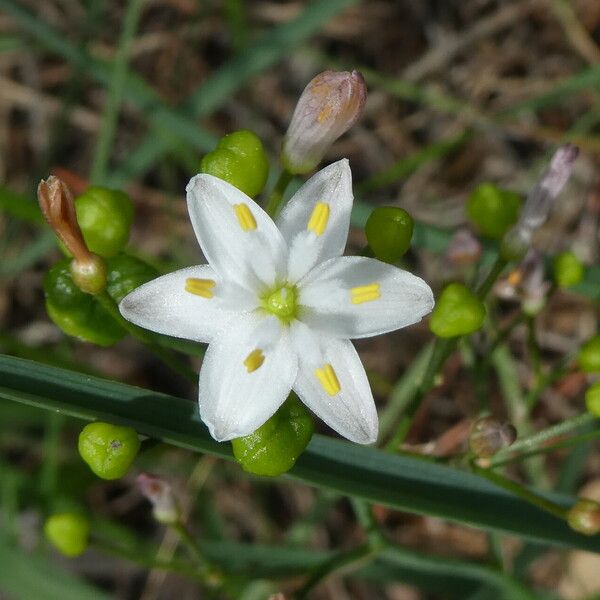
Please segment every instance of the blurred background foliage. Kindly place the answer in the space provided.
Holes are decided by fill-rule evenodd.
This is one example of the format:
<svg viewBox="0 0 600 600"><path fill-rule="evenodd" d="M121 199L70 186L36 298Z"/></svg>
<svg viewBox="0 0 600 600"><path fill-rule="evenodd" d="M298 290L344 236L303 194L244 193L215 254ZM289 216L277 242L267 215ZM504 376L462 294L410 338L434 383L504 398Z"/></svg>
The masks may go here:
<svg viewBox="0 0 600 600"><path fill-rule="evenodd" d="M528 416L522 413L523 396L537 370L552 366L597 331L600 292L599 249L600 191L597 168L600 145L600 4L595 0L337 0L318 1L206 0L0 0L0 350L4 353L193 399L196 392L129 337L108 349L66 338L49 320L44 309L42 280L47 269L61 256L51 232L42 223L34 196L36 184L51 171L64 179L78 195L91 183L124 188L136 207L131 247L162 272L200 260L183 199L184 185L223 134L245 127L259 134L275 166L282 138L299 93L314 74L326 68L361 69L370 91L363 119L329 151L326 160L350 158L357 197L348 252L358 254L365 244L363 227L373 204L401 205L417 219L413 249L405 261L438 290L442 282L471 275L443 254L454 232L466 224L465 203L474 187L488 180L521 194L528 191L555 145L570 140L582 148L575 173L551 218L536 237L535 246L547 256L572 249L587 266L586 279L576 290L556 292L535 322L536 353L532 360L530 327L516 326L488 370L487 406L526 433L539 430L582 413L586 375L570 370L540 395ZM176 538L155 523L131 476L113 483L97 480L76 453L79 421L0 399L0 598L204 598L199 584L183 574L168 574L151 561L158 547L165 561L175 552ZM142 451L135 468L166 474L177 488L194 532L213 561L232 560L255 580L236 596L247 600L298 587L298 576L317 570L334 550L359 547L365 538L348 498L287 480L252 479L230 462L159 444ZM386 598L393 600L472 598L594 597L600 568L598 556L531 545L517 539L375 505L372 517L404 550L343 576L334 576L313 591L310 598ZM465 428L479 409L472 346L465 343L446 365L442 384L426 397L413 422L404 450L451 458L441 450L463 442ZM429 338L425 323L406 330L357 344L379 403L383 432L392 432L404 399L396 383ZM585 484L586 494L600 499L600 455L591 438L513 467L511 474L545 489L576 495ZM73 561L61 558L40 540L41 522L46 511L86 506L104 540L120 542L121 558L91 550ZM507 324L516 309L509 301L494 301L493 325ZM507 577L488 565L504 566Z"/></svg>

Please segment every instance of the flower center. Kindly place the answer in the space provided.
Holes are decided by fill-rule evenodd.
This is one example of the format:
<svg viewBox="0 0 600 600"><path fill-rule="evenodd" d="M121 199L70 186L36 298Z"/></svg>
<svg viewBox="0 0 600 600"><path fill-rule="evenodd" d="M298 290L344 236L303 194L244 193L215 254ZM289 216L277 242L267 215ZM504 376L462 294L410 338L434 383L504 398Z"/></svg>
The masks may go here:
<svg viewBox="0 0 600 600"><path fill-rule="evenodd" d="M268 312L276 316L283 322L288 323L295 319L297 315L297 291L294 285L285 284L274 291L267 292L262 298L262 307Z"/></svg>

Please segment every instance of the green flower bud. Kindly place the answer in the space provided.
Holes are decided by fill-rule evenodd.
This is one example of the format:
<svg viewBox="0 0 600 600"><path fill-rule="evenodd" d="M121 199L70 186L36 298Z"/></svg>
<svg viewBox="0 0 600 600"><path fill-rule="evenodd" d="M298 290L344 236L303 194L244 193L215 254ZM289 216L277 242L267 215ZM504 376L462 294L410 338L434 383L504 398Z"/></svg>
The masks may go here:
<svg viewBox="0 0 600 600"><path fill-rule="evenodd" d="M587 389L585 396L586 405L589 412L596 416L600 418L600 380Z"/></svg>
<svg viewBox="0 0 600 600"><path fill-rule="evenodd" d="M90 529L89 521L80 514L72 513L59 513L51 516L47 519L44 525L44 533L47 539L63 554L68 557L75 557L80 555L87 549Z"/></svg>
<svg viewBox="0 0 600 600"><path fill-rule="evenodd" d="M600 334L597 334L589 339L581 348L578 354L577 361L580 369L587 373L591 373L600 372Z"/></svg>
<svg viewBox="0 0 600 600"><path fill-rule="evenodd" d="M44 288L47 312L54 323L67 334L101 346L110 346L123 338L125 332L93 297L81 291L73 281L69 259L62 259L51 268L44 279ZM107 261L108 268L106 290L117 303L132 290L158 276L158 271L140 259L125 254L121 254Z"/></svg>
<svg viewBox="0 0 600 600"><path fill-rule="evenodd" d="M108 480L119 479L126 474L134 460L140 448L140 443L137 432L129 427L123 427L101 422L97 422L86 425L79 435L78 448L80 455L98 477Z"/></svg>
<svg viewBox="0 0 600 600"><path fill-rule="evenodd" d="M378 207L372 211L366 223L365 230L369 246L378 259L389 263L393 263L399 260L409 249L413 233L414 221L407 211L398 207Z"/></svg>
<svg viewBox="0 0 600 600"><path fill-rule="evenodd" d="M87 294L94 295L101 293L106 288L107 278L107 270L105 262L102 258L95 254L91 254L89 259L84 261L80 261L73 259L70 264L70 270L73 282L81 291Z"/></svg>
<svg viewBox="0 0 600 600"><path fill-rule="evenodd" d="M133 204L125 192L99 187L90 187L81 195L75 199L75 208L78 222L83 234L83 237L89 251L106 258L115 256L124 249L128 241L133 217Z"/></svg>
<svg viewBox="0 0 600 600"><path fill-rule="evenodd" d="M292 468L297 458L304 450L308 444L314 432L314 423L311 415L300 401L292 396L284 403L274 415L252 434L232 440L233 453L236 459L245 471L258 475L267 476L276 476L286 472Z"/></svg>
<svg viewBox="0 0 600 600"><path fill-rule="evenodd" d="M554 279L557 285L562 288L570 287L579 283L584 279L584 266L573 252L564 252L555 257L553 265Z"/></svg>
<svg viewBox="0 0 600 600"><path fill-rule="evenodd" d="M53 322L68 335L102 346L110 346L122 338L125 332L105 311L94 297L81 291L73 281L70 267L71 259L63 259L57 263L47 272L43 283L47 312Z"/></svg>
<svg viewBox="0 0 600 600"><path fill-rule="evenodd" d="M216 149L202 158L200 168L201 172L211 174L230 183L251 197L255 197L262 192L267 180L269 169L269 163L261 141L254 133L248 130L240 130L224 136L219 142Z"/></svg>
<svg viewBox="0 0 600 600"><path fill-rule="evenodd" d="M467 202L467 216L473 224L483 235L495 239L501 239L512 225L517 222L521 206L521 199L518 194L502 189L491 183L483 183L474 190Z"/></svg>
<svg viewBox="0 0 600 600"><path fill-rule="evenodd" d="M430 320L430 329L437 336L443 338L450 338L469 334L480 329L483 324L486 314L484 303L464 285L457 283L451 283L445 287L437 301Z"/></svg>
<svg viewBox="0 0 600 600"><path fill-rule="evenodd" d="M107 286L107 291L117 304L128 294L135 289L145 283L155 278L159 275L158 271L153 267L140 259L124 253L122 253L108 261L109 268Z"/></svg>
<svg viewBox="0 0 600 600"><path fill-rule="evenodd" d="M600 504L591 499L583 498L579 498L575 505L569 511L567 517L568 525L574 530L585 535L595 535L600 533Z"/></svg>

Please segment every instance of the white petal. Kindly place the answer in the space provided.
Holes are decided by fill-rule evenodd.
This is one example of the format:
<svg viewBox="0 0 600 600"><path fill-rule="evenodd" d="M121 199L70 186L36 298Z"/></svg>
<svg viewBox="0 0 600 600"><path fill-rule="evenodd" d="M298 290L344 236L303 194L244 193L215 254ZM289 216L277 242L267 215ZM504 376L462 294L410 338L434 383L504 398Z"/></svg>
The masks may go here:
<svg viewBox="0 0 600 600"><path fill-rule="evenodd" d="M207 265L199 265L179 270L157 278L137 288L125 297L119 305L120 312L126 319L139 326L159 333L201 342L209 342L217 335L233 313L224 307L218 296L221 285L213 269ZM186 291L186 281L191 278L215 281L215 297L205 298ZM236 310L247 309L249 299L239 290L227 293L227 306Z"/></svg>
<svg viewBox="0 0 600 600"><path fill-rule="evenodd" d="M324 168L307 181L289 201L277 220L277 225L290 246L289 271L288 280L293 283L299 279L316 264L343 253L347 240L353 199L351 171L347 159L343 159ZM322 228L309 228L314 211L319 209L318 205L325 205L328 213Z"/></svg>
<svg viewBox="0 0 600 600"><path fill-rule="evenodd" d="M319 337L301 323L295 323L292 327L292 342L299 357L299 370L293 389L307 406L333 429L346 438L356 443L369 444L376 442L378 432L378 418L372 394L364 369L357 353L350 341ZM339 383L339 392L331 396L321 384L315 371L325 365L331 365ZM311 336L313 341L306 344Z"/></svg>
<svg viewBox="0 0 600 600"><path fill-rule="evenodd" d="M299 282L299 304L303 307L301 319L311 327L339 338L362 338L381 334L416 323L432 310L434 303L433 293L427 283L410 273L377 260L363 257L338 257L320 265Z"/></svg>
<svg viewBox="0 0 600 600"><path fill-rule="evenodd" d="M189 215L196 235L205 256L210 264L222 278L235 281L250 289L273 286L276 281L284 278L287 259L287 247L280 233L271 218L251 199L238 189L223 180L207 174L201 174L192 178L186 188ZM236 207L241 207L249 216L251 227L244 227L236 214Z"/></svg>
<svg viewBox="0 0 600 600"><path fill-rule="evenodd" d="M289 330L281 327L276 317L266 317L256 314L233 317L229 326L209 347L204 359L199 380L199 400L201 417L216 440L224 441L250 434L271 417L288 396L297 373L297 360L289 341ZM251 373L245 362L257 349L262 352L265 361Z"/></svg>

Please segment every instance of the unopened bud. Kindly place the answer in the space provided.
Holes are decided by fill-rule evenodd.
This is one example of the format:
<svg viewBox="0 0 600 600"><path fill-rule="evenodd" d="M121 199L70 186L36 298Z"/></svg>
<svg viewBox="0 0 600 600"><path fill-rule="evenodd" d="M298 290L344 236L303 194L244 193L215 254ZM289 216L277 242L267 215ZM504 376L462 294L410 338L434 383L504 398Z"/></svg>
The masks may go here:
<svg viewBox="0 0 600 600"><path fill-rule="evenodd" d="M501 247L501 256L507 260L517 260L523 257L530 243L534 230L541 226L546 220L554 202L571 176L579 151L577 147L571 144L565 144L558 149L553 156L548 167L529 194L517 223L504 237Z"/></svg>
<svg viewBox="0 0 600 600"><path fill-rule="evenodd" d="M565 144L558 149L553 156L548 167L528 196L519 220L521 224L533 229L537 228L545 222L554 201L563 189L571 175L579 151L577 147L571 144Z"/></svg>
<svg viewBox="0 0 600 600"><path fill-rule="evenodd" d="M564 288L579 284L583 279L585 274L585 270L584 266L575 253L571 252L563 252L556 257L553 264L554 280L559 287Z"/></svg>
<svg viewBox="0 0 600 600"><path fill-rule="evenodd" d="M469 229L461 229L454 234L446 251L446 258L453 264L457 266L468 266L477 262L481 256L482 252L482 246L478 239L473 234Z"/></svg>
<svg viewBox="0 0 600 600"><path fill-rule="evenodd" d="M515 427L509 423L502 423L490 416L475 420L473 424L469 440L469 446L471 451L479 458L489 458L493 456L501 450L511 445L517 439L517 433Z"/></svg>
<svg viewBox="0 0 600 600"><path fill-rule="evenodd" d="M51 175L46 181L42 180L38 186L37 194L40 207L45 219L65 246L77 261L84 262L90 258L90 253L84 241L81 230L77 221L74 200L71 192L65 183L57 177Z"/></svg>
<svg viewBox="0 0 600 600"><path fill-rule="evenodd" d="M90 526L88 520L83 516L79 514L70 512L51 515L46 521L44 525L44 532L47 539L64 555L70 557L75 557L80 555L87 549L90 530Z"/></svg>
<svg viewBox="0 0 600 600"><path fill-rule="evenodd" d="M574 530L585 535L595 535L600 533L600 504L593 500L585 498L580 498L572 508L568 512L567 517L567 521L570 527Z"/></svg>
<svg viewBox="0 0 600 600"><path fill-rule="evenodd" d="M346 72L326 71L319 74L309 82L299 99L284 139L281 156L282 164L287 171L294 174L308 173L316 167L330 146L356 122L362 112L366 100L367 90L363 77L358 71Z"/></svg>
<svg viewBox="0 0 600 600"><path fill-rule="evenodd" d="M176 524L180 519L180 510L176 499L173 493L171 485L163 479L147 474L142 473L137 478L137 483L142 494L150 501L153 506L153 516L159 522L168 525Z"/></svg>

